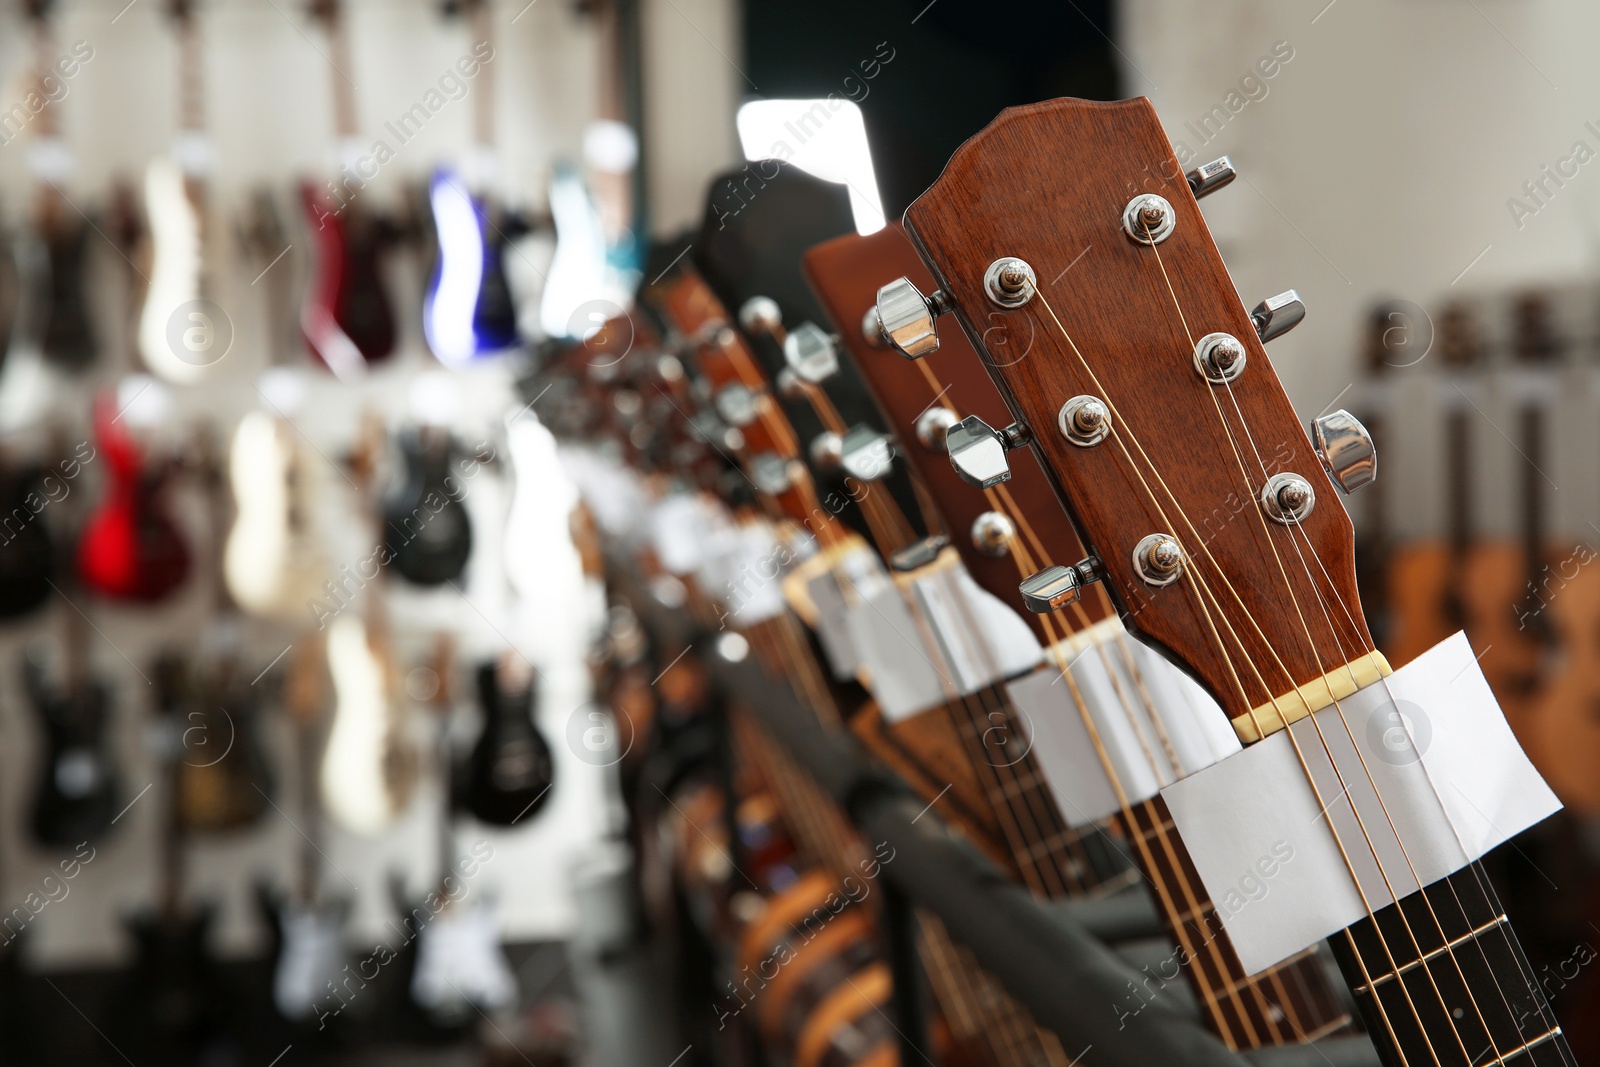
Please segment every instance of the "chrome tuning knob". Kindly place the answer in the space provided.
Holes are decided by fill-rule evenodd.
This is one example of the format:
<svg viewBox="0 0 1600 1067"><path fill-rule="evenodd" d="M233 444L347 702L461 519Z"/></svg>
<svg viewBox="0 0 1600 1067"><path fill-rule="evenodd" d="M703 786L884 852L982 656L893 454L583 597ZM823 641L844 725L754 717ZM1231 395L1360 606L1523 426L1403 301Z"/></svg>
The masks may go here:
<svg viewBox="0 0 1600 1067"><path fill-rule="evenodd" d="M1373 482L1376 474L1376 452L1370 433L1358 419L1346 410L1340 409L1314 419L1312 426L1314 447L1328 474L1346 494Z"/></svg>
<svg viewBox="0 0 1600 1067"><path fill-rule="evenodd" d="M738 317L741 325L746 331L753 333L772 334L782 327L782 312L776 301L766 296L758 295L750 298L741 306Z"/></svg>
<svg viewBox="0 0 1600 1067"><path fill-rule="evenodd" d="M880 288L876 304L880 328L892 347L908 358L917 359L938 350L939 344L935 322L936 317L950 310L949 300L942 290L937 290L930 296L924 296L909 279L902 277Z"/></svg>
<svg viewBox="0 0 1600 1067"><path fill-rule="evenodd" d="M814 323L806 321L790 331L783 344L785 360L789 368L803 380L815 384L823 382L838 372L839 366L836 346L832 336Z"/></svg>
<svg viewBox="0 0 1600 1067"><path fill-rule="evenodd" d="M1101 573L1098 559L1089 557L1072 566L1050 566L1021 581L1019 588L1025 607L1032 613L1047 614L1079 600L1084 586L1099 580Z"/></svg>
<svg viewBox="0 0 1600 1067"><path fill-rule="evenodd" d="M841 437L839 465L846 473L866 482L878 480L889 473L894 455L891 436L863 425L852 428Z"/></svg>
<svg viewBox="0 0 1600 1067"><path fill-rule="evenodd" d="M979 488L988 488L1007 480L1012 476L1005 453L1027 443L1029 436L1025 428L1017 424L998 431L976 416L969 416L947 429L945 443L953 466L962 479Z"/></svg>
<svg viewBox="0 0 1600 1067"><path fill-rule="evenodd" d="M1185 178L1193 194L1197 200L1228 185L1238 176L1228 156L1222 156L1215 160L1195 168L1185 173Z"/></svg>
<svg viewBox="0 0 1600 1067"><path fill-rule="evenodd" d="M1284 334L1299 324L1305 317L1306 307L1296 291L1292 289L1263 300L1249 314L1260 340L1264 343Z"/></svg>

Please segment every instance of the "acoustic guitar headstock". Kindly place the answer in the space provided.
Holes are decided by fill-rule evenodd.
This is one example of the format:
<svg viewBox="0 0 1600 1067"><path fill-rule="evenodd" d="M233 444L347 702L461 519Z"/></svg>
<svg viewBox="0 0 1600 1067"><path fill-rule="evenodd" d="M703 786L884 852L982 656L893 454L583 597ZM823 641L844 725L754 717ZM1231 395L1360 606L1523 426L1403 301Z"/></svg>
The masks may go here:
<svg viewBox="0 0 1600 1067"><path fill-rule="evenodd" d="M1328 471L1350 490L1370 479L1375 465L1365 430L1344 411L1317 420L1315 445L1301 425L1262 344L1300 320L1304 308L1292 291L1245 310L1205 223L1193 189L1215 184L1210 165L1186 176L1148 100L1109 103L1061 100L1011 109L956 151L941 178L907 210L904 225L940 287L926 298L904 283L884 287L877 304L884 330L904 354L925 354L938 346L935 317L950 311L975 346L1017 423L1006 428L964 422L947 436L952 458L974 479L996 484L1007 477L1006 451L1030 444L1093 556L1034 583L1052 602L1070 599L1086 581L1103 580L1127 625L1191 672L1215 695L1248 741L1384 673L1361 615L1354 572L1354 534Z"/></svg>
<svg viewBox="0 0 1600 1067"><path fill-rule="evenodd" d="M1027 557L1036 555L1029 546L1042 542L1054 558L1073 563L1085 554L1068 518L1057 505L1038 463L1025 454L1015 457L1004 498L966 483L950 462L945 440L948 430L969 414L1003 426L1008 419L1005 404L964 335L949 330L939 351L914 362L900 357L884 340L876 319L875 302L880 286L902 276L927 291L935 284L901 228L894 224L870 235L846 234L814 247L803 257L805 276L838 331L838 341L855 365L884 418L901 442L898 451L933 501L966 568L978 584L1028 618L1046 643L1055 639L1036 614L1028 611L1019 589L1018 538ZM1084 609L1096 621L1106 614L1101 597L1085 597ZM1010 505L1013 501L1030 528L1024 535Z"/></svg>

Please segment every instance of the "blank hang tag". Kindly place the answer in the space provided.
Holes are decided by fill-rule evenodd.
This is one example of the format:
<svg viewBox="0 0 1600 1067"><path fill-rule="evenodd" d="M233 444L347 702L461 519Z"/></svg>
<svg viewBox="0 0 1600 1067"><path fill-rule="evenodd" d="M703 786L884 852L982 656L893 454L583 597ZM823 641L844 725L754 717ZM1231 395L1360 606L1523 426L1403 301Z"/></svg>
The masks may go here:
<svg viewBox="0 0 1600 1067"><path fill-rule="evenodd" d="M1457 633L1387 678L1162 791L1179 832L1248 974L1257 973L1393 902L1449 875L1560 808L1560 803L1523 753L1492 694L1464 635Z"/></svg>
<svg viewBox="0 0 1600 1067"><path fill-rule="evenodd" d="M1241 747L1222 710L1199 686L1152 650L1128 636L1121 623L1113 617L1074 635L1057 648L1072 684L1053 655L1042 668L1009 684L1007 689L1031 751L1064 817L1076 828L1098 822L1120 811L1121 805L1111 774L1129 804L1153 797L1162 787L1238 752ZM1093 722L1098 748L1085 720Z"/></svg>
<svg viewBox="0 0 1600 1067"><path fill-rule="evenodd" d="M650 526L652 545L663 567L672 574L681 576L693 573L702 563L706 546L706 526L702 509L694 496L687 494L676 494L665 499L651 511Z"/></svg>
<svg viewBox="0 0 1600 1067"><path fill-rule="evenodd" d="M875 554L869 549L855 548L841 555L830 570L811 578L807 583L807 594L815 606L817 614L816 632L834 678L839 681L854 680L862 661L854 644L849 618L852 605L871 595L887 579Z"/></svg>

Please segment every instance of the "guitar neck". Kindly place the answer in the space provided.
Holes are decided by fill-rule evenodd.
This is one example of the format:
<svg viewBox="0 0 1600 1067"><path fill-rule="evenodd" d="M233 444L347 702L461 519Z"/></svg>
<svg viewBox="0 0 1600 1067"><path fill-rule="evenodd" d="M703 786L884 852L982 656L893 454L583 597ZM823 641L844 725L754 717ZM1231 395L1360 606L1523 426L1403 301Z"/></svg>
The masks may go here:
<svg viewBox="0 0 1600 1067"><path fill-rule="evenodd" d="M1473 534L1473 512L1471 454L1471 440L1472 434L1470 414L1460 405L1451 407L1446 419L1447 515L1450 545L1453 553L1459 560L1471 546Z"/></svg>
<svg viewBox="0 0 1600 1067"><path fill-rule="evenodd" d="M1131 806L1123 816L1125 834L1154 889L1154 898L1186 969L1208 1027L1234 1049L1287 1045L1319 1039L1348 1030L1353 1021L1314 950L1308 950L1255 975L1246 974L1162 799L1158 796Z"/></svg>
<svg viewBox="0 0 1600 1067"><path fill-rule="evenodd" d="M1385 1067L1432 1064L1442 1067L1470 1067L1487 1063L1513 1064L1517 1067L1575 1067L1576 1061L1481 865L1475 863L1334 936L1328 941L1353 992Z"/></svg>
<svg viewBox="0 0 1600 1067"><path fill-rule="evenodd" d="M1526 573L1532 588L1539 588L1545 563L1545 546L1548 530L1547 501L1543 483L1544 477L1547 409L1542 401L1534 399L1524 403L1519 413L1519 446L1525 461L1521 483L1522 540Z"/></svg>

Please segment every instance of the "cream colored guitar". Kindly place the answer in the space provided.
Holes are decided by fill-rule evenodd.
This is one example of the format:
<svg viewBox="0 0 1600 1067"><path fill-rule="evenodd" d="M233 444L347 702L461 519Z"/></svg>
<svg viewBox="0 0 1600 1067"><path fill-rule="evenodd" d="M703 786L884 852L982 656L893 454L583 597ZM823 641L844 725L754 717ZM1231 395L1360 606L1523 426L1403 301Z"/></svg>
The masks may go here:
<svg viewBox="0 0 1600 1067"><path fill-rule="evenodd" d="M405 702L400 699L389 640L381 567L368 587L364 619L353 605L343 608L328 625L328 660L335 692L335 708L320 772L322 803L329 817L353 834L374 835L389 827L409 806L418 780L420 758L404 718ZM372 502L373 470L382 428L369 426L366 443L358 448L358 465L370 515L376 512ZM370 523L376 545L380 536L378 522Z"/></svg>

